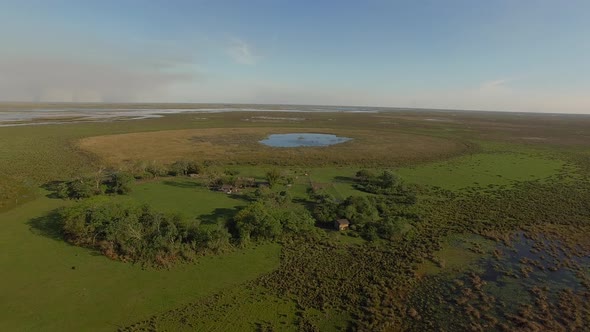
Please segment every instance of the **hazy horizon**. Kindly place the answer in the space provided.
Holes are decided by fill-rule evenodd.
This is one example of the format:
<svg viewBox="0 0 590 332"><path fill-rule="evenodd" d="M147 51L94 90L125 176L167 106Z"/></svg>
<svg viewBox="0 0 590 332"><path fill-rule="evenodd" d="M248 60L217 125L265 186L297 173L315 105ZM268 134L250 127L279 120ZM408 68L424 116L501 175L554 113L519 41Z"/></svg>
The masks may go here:
<svg viewBox="0 0 590 332"><path fill-rule="evenodd" d="M5 1L0 7L0 37L4 44L0 63L0 102L163 103L302 105L557 113L590 114L590 1L492 1L488 2L450 1L397 2L375 1L352 3L325 1L237 1L233 2L193 1L57 1Z"/></svg>

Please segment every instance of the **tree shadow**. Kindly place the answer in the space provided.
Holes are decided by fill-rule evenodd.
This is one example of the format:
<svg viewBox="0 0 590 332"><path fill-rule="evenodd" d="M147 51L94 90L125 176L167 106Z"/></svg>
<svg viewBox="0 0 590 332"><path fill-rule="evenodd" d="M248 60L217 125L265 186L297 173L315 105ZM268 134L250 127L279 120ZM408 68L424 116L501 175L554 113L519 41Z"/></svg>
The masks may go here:
<svg viewBox="0 0 590 332"><path fill-rule="evenodd" d="M255 202L258 198L255 194L254 192L245 192L243 191L238 194L234 194L230 195L230 198L246 202L250 203Z"/></svg>
<svg viewBox="0 0 590 332"><path fill-rule="evenodd" d="M292 202L303 205L307 210L311 212L315 206L315 203L311 200L303 198L293 198Z"/></svg>
<svg viewBox="0 0 590 332"><path fill-rule="evenodd" d="M336 182L347 183L354 183L356 182L354 178L353 177L341 176L335 176L334 179Z"/></svg>
<svg viewBox="0 0 590 332"><path fill-rule="evenodd" d="M193 181L187 180L176 181L168 180L164 180L166 181L162 181L162 184L175 187L182 188L188 188L186 189L203 187L203 185L199 183Z"/></svg>
<svg viewBox="0 0 590 332"><path fill-rule="evenodd" d="M57 195L58 188L60 184L64 183L64 181L50 181L40 186L41 188L46 190L50 192L46 195L47 198L56 199L63 199Z"/></svg>
<svg viewBox="0 0 590 332"><path fill-rule="evenodd" d="M221 220L226 221L231 219L240 209L240 207L236 208L216 208L212 213L208 214L200 215L198 218L202 224L207 225L216 225L220 219Z"/></svg>
<svg viewBox="0 0 590 332"><path fill-rule="evenodd" d="M57 241L64 241L63 234L61 228L61 220L57 209L44 216L34 218L28 221L29 228L32 233L50 238Z"/></svg>

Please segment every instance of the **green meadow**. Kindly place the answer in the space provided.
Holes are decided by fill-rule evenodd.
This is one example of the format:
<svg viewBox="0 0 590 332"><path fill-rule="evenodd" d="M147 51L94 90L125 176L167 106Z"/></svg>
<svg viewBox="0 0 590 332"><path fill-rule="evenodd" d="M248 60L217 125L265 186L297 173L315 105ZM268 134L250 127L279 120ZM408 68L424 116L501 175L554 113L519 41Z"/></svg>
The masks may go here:
<svg viewBox="0 0 590 332"><path fill-rule="evenodd" d="M65 203L61 200L42 197L0 214L3 230L0 234L0 264L3 283L0 287L0 329L4 331L33 330L55 331L74 330L113 330L160 311L179 306L224 289L253 279L276 268L279 262L279 246L275 244L265 244L216 256L199 258L195 264L186 264L163 270L158 270L110 260L90 250L70 245L56 238L53 229L44 229L44 215ZM137 189L137 199L143 202L160 201L159 206L168 211L175 211L174 206L178 201L167 195L179 190L194 200L194 206L202 206L191 210L196 214L213 212L211 205L200 205L199 200L204 196L202 192L176 187L168 191L168 185L145 184L151 193ZM234 202L221 194L214 193L209 197L228 207L233 207Z"/></svg>
<svg viewBox="0 0 590 332"><path fill-rule="evenodd" d="M524 181L541 180L557 174L566 165L563 161L532 153L506 153L480 153L456 158L448 161L432 163L409 168L401 168L397 170L398 174L408 181L421 185L441 187L445 189L454 190L476 187L484 188L490 185L501 186L509 186L518 181Z"/></svg>
<svg viewBox="0 0 590 332"><path fill-rule="evenodd" d="M416 319L412 309L421 310L410 298L433 287L433 294L445 288L439 282L471 285L467 273L482 273L482 266L473 267L483 258L492 259L498 243L509 242L514 234L525 233L532 238L547 233L569 245L563 247L575 253L588 244L570 229L586 230L587 214L588 144L577 136L585 127L567 120L535 119L522 135L510 127L519 120L502 115L454 113L452 122L425 121L441 114L398 112L371 115L335 113L306 114L302 124L290 121L254 122L260 114L247 112L173 115L158 119L0 128L0 252L0 331L96 331L133 330L181 331L272 330L291 331L316 328L323 331L376 330L385 322L395 329L421 330L440 325ZM275 192L288 191L296 204L313 205L309 189L318 188L341 201L350 196L375 196L355 189L355 173L362 168L378 174L387 169L418 188L419 216L412 223L413 233L406 238L370 241L352 232L321 229L322 239L297 253L297 239L260 242L246 247L235 246L222 254L199 256L194 263L180 263L165 269L110 260L97 251L65 243L52 210L79 202L52 198L46 183L92 175L101 165L122 171L134 163L154 161L133 159L109 162L97 154L80 146L81 139L96 137L117 142L111 135L135 133L155 133L178 140L170 145L183 152L194 134L173 132L182 129L216 129L212 143L199 136L198 145L213 144L219 155L190 152L185 159L198 160L209 174L232 173L264 182L267 171L276 170L295 179L291 185L281 184L271 189ZM165 176L136 180L129 195L110 195L104 199L144 203L158 211L179 214L186 220L214 229L232 218L235 213L250 203L254 189L230 195L207 188L207 177ZM256 135L275 130L283 132L300 128L330 128L335 134L358 134L355 143L339 150L330 147L303 154L291 151L256 149ZM403 146L388 145L387 139L407 137L434 145L427 149L396 154ZM349 275L358 284L339 279L353 267L372 272L365 278ZM463 307L453 302L455 312L471 318L467 304L477 308L477 300L470 297ZM443 292L422 303L445 303ZM340 284L327 295L320 292L336 279ZM526 274L533 264L529 262L512 270ZM118 146L104 145L100 151L107 154ZM452 193L438 198L437 187ZM440 147L447 149L444 154L428 155ZM234 133L232 128L248 129L250 134ZM287 282L291 275L301 277L302 282ZM508 292L490 282L493 292ZM356 302L361 293L372 301ZM168 142L162 142L159 151L166 151ZM588 269L575 271L586 278ZM527 138L545 136L544 142ZM473 289L480 293L482 288L475 282ZM484 196L491 191L502 195ZM279 118L288 115L268 113ZM121 141L121 145L139 141Z"/></svg>

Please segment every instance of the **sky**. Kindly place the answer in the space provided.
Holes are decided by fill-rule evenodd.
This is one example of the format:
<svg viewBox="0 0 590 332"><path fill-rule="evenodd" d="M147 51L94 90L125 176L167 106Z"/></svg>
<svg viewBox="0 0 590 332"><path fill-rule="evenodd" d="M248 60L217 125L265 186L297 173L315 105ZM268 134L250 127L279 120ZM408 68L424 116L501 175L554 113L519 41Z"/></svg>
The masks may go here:
<svg viewBox="0 0 590 332"><path fill-rule="evenodd" d="M0 101L71 102L170 102L344 105L568 113L590 113L590 0L429 1L341 0L245 0L241 1L173 0L74 0L0 0Z"/></svg>

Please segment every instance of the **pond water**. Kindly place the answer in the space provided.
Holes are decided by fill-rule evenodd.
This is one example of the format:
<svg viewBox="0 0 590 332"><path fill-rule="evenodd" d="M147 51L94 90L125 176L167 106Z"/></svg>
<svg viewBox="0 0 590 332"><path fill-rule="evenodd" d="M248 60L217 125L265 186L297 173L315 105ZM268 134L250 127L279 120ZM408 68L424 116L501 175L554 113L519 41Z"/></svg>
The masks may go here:
<svg viewBox="0 0 590 332"><path fill-rule="evenodd" d="M328 146L345 142L351 140L351 138L341 137L331 134L309 133L290 133L288 134L274 134L270 135L265 139L260 141L262 144L273 147L317 147Z"/></svg>

